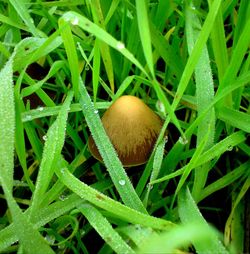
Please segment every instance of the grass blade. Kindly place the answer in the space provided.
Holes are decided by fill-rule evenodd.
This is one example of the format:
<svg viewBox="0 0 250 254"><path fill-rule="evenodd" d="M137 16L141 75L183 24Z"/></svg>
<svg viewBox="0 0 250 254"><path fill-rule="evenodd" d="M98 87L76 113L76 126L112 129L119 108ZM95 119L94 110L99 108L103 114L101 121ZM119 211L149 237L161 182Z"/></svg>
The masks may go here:
<svg viewBox="0 0 250 254"><path fill-rule="evenodd" d="M135 224L139 224L144 226L153 228L157 229L166 230L170 229L176 225L171 222L163 219L156 218L140 212L130 208L112 199L91 187L82 182L71 174L66 168L61 169L57 168L56 173L60 180L71 190L83 199L84 199L98 207L110 212L110 213L114 214L123 220Z"/></svg>
<svg viewBox="0 0 250 254"><path fill-rule="evenodd" d="M68 113L73 95L73 91L70 91L62 107L56 120L49 129L46 137L46 141L44 147L43 156L41 164L39 169L39 173L37 178L36 187L32 198L31 213L31 217L36 213L39 208L39 203L46 191L48 187L54 172L53 171L57 161L60 159L62 147L63 147L65 136L66 125Z"/></svg>
<svg viewBox="0 0 250 254"><path fill-rule="evenodd" d="M143 0L136 0L136 7L137 19L139 31L140 36L144 54L145 58L151 74L154 79L155 74L154 73L154 68L151 43L151 38L149 26L148 16L148 12L146 4L147 1Z"/></svg>
<svg viewBox="0 0 250 254"><path fill-rule="evenodd" d="M203 226L203 230L209 233L209 238L204 242L196 241L192 241L192 242L195 247L197 252L200 253L228 253L223 245L219 239L218 235L211 228L207 223L205 219L202 216L191 195L191 194L188 189L183 189L179 192L178 201L178 208L180 217L183 224L188 224L201 225Z"/></svg>
<svg viewBox="0 0 250 254"><path fill-rule="evenodd" d="M95 113L95 109L93 104L82 81L80 79L80 103L88 125L99 151L108 170L112 180L124 203L128 206L144 213L146 213L146 210L134 189L112 145L104 130L100 117ZM122 184L120 183L122 180Z"/></svg>
<svg viewBox="0 0 250 254"><path fill-rule="evenodd" d="M110 246L115 252L116 253L135 253L131 248L112 227L111 225L105 217L93 206L88 204L84 204L84 205L77 206L80 211L87 219L92 226L99 234Z"/></svg>

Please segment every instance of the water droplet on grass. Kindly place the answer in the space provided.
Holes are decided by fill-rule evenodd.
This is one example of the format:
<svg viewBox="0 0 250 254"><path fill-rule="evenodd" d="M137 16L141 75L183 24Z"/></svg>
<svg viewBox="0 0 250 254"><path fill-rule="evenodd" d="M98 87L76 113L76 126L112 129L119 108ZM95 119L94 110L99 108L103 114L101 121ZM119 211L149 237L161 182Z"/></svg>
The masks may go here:
<svg viewBox="0 0 250 254"><path fill-rule="evenodd" d="M186 145L188 142L187 138L184 136L179 138L179 142L183 145Z"/></svg>
<svg viewBox="0 0 250 254"><path fill-rule="evenodd" d="M124 49L125 47L124 43L120 42L118 42L117 45L117 49L120 50Z"/></svg>
<svg viewBox="0 0 250 254"><path fill-rule="evenodd" d="M124 181L126 180L121 179L120 181L119 179L119 184L123 186L124 186L126 182Z"/></svg>
<svg viewBox="0 0 250 254"><path fill-rule="evenodd" d="M156 103L156 107L159 112L161 112L165 117L166 113L166 110L164 105L159 99Z"/></svg>
<svg viewBox="0 0 250 254"><path fill-rule="evenodd" d="M71 20L72 25L78 25L79 23L79 19L76 17Z"/></svg>
<svg viewBox="0 0 250 254"><path fill-rule="evenodd" d="M97 114L98 114L98 110L95 110L94 113Z"/></svg>
<svg viewBox="0 0 250 254"><path fill-rule="evenodd" d="M47 234L45 237L45 239L48 243L52 245L53 244L55 243L55 237L56 236Z"/></svg>
<svg viewBox="0 0 250 254"><path fill-rule="evenodd" d="M45 109L41 106L40 106L36 109L39 111L43 111Z"/></svg>
<svg viewBox="0 0 250 254"><path fill-rule="evenodd" d="M45 141L47 140L47 135L45 135L41 138Z"/></svg>
<svg viewBox="0 0 250 254"><path fill-rule="evenodd" d="M233 146L231 145L229 145L227 149L227 151L232 151L233 150Z"/></svg>
<svg viewBox="0 0 250 254"><path fill-rule="evenodd" d="M30 115L26 115L25 117L25 121L30 121L32 118L32 116Z"/></svg>

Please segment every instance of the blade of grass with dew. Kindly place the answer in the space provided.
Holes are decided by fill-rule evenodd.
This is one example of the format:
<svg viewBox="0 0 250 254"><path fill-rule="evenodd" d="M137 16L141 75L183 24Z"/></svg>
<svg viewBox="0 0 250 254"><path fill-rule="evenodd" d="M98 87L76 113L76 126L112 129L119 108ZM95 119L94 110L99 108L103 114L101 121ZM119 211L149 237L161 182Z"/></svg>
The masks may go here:
<svg viewBox="0 0 250 254"><path fill-rule="evenodd" d="M136 193L122 165L109 139L106 134L99 115L95 113L95 109L84 84L81 79L79 79L80 85L80 102L86 121L94 139L96 144L105 164L113 182L123 201L125 205L126 205L144 213L147 213L145 208ZM125 184L120 185L120 181Z"/></svg>
<svg viewBox="0 0 250 254"><path fill-rule="evenodd" d="M151 216L133 209L120 203L120 202L114 200L105 195L93 188L85 184L75 177L65 168L62 169L56 168L56 173L60 180L71 190L82 198L94 205L108 211L113 214L126 221L135 224L139 224L145 226L163 230L167 230L175 226L175 224L169 221Z"/></svg>
<svg viewBox="0 0 250 254"><path fill-rule="evenodd" d="M54 253L50 248L45 242L41 235L33 227L33 226L22 212L15 200L12 194L13 182L14 160L14 147L15 125L15 111L14 98L13 75L13 58L15 53L15 50L13 54L5 66L0 73L0 117L2 120L0 123L0 138L1 142L0 149L0 166L1 164L0 182L4 192L12 217L14 224L15 229L18 235L18 239L20 240L20 244L27 254L31 253L34 251L37 253Z"/></svg>
<svg viewBox="0 0 250 254"><path fill-rule="evenodd" d="M153 78L155 77L153 60L151 43L151 39L149 26L148 15L147 5L147 1L143 0L136 0L136 11L138 26L141 42L143 50L147 65Z"/></svg>
<svg viewBox="0 0 250 254"><path fill-rule="evenodd" d="M79 98L79 81L78 83L79 75L78 60L75 43L73 37L70 26L70 24L67 19L60 18L58 22L59 24L59 28L61 28L61 34L64 45L66 52L70 70L71 74L71 79L74 92L76 98ZM72 19L72 23L76 22L77 25L77 19Z"/></svg>
<svg viewBox="0 0 250 254"><path fill-rule="evenodd" d="M36 37L38 37L43 36L42 32L37 29L34 24L34 22L32 18L29 13L28 9L25 7L27 6L24 2L23 0L10 0L10 2L17 12L29 29L30 32Z"/></svg>
<svg viewBox="0 0 250 254"><path fill-rule="evenodd" d="M228 186L244 175L246 173L250 166L250 161L247 161L247 162L241 165L227 174L216 181L205 187L201 193L199 201L209 196L213 193L219 190Z"/></svg>
<svg viewBox="0 0 250 254"><path fill-rule="evenodd" d="M214 96L214 87L212 74L207 47L204 46L199 59L196 65L195 70L196 95L198 116L204 111L213 100ZM192 1L186 6L185 10L186 24L187 43L189 54L190 56L196 41L199 35L199 31L201 26L200 22L193 8L194 6ZM209 135L207 138L206 146L203 148L206 150L212 146L214 142L215 126L215 115L214 108L211 108L206 114L203 119L198 126L197 135L197 145L199 145L201 141L207 133L209 128ZM198 198L199 194L206 183L207 177L208 172L210 167L209 163L195 169L194 175L195 175L192 193L195 199Z"/></svg>
<svg viewBox="0 0 250 254"><path fill-rule="evenodd" d="M250 116L249 114L225 107L220 108L220 110L216 111L217 118L223 121L233 127L235 127L244 131L248 133L250 133Z"/></svg>
<svg viewBox="0 0 250 254"><path fill-rule="evenodd" d="M114 94L114 76L112 60L110 53L110 49L108 45L102 41L99 41L98 45L100 50L103 61L103 62L107 75L110 85L111 90ZM107 30L105 28L104 19L101 6L100 0L93 0L91 4L91 8L93 17L95 24L98 24L103 30Z"/></svg>
<svg viewBox="0 0 250 254"><path fill-rule="evenodd" d="M208 13L205 21L202 27L199 35L194 46L194 48L189 58L182 75L179 84L176 94L175 98L172 104L172 108L175 109L179 103L183 94L185 91L191 77L193 73L195 67L200 57L202 51L210 34L211 31L221 4L222 0L217 0L219 1L213 1L213 3Z"/></svg>
<svg viewBox="0 0 250 254"><path fill-rule="evenodd" d="M115 252L116 253L135 253L131 248L121 237L112 227L111 225L105 217L93 206L89 204L84 204L78 206L79 211L84 215L91 225L99 234L102 238Z"/></svg>
<svg viewBox="0 0 250 254"><path fill-rule="evenodd" d="M98 38L106 43L110 46L117 50L139 68L144 74L148 75L144 68L143 67L133 55L130 51L126 49L124 44L116 39L104 30L95 24L85 17L75 12L71 11L66 13L59 19L59 23L61 19L62 19L66 20L64 22L68 20L69 21L74 22L76 19L78 22L78 26L82 28L84 30L94 35Z"/></svg>
<svg viewBox="0 0 250 254"><path fill-rule="evenodd" d="M164 154L164 150L167 138L168 137L164 137L156 148L155 151L153 161L153 167L150 178L149 183L147 187L146 196L145 194L144 203L145 207L147 207L148 198L152 187L150 183L157 178L160 171Z"/></svg>
<svg viewBox="0 0 250 254"><path fill-rule="evenodd" d="M54 173L52 168L55 166L56 162L60 157L61 151L64 143L66 126L67 119L70 106L73 95L72 90L68 94L59 114L55 122L52 124L47 133L44 147L43 156L39 170L38 176L37 178L36 187L32 197L31 212L31 219L39 208L40 201L45 193L48 187L52 177Z"/></svg>
<svg viewBox="0 0 250 254"><path fill-rule="evenodd" d="M178 210L180 218L183 224L189 224L191 223L195 225L201 225L203 226L203 230L209 233L209 238L205 241L207 242L202 242L193 240L192 242L195 247L197 252L200 253L229 253L223 245L219 238L219 235L213 230L202 216L190 192L188 188L181 188L183 189L179 192L178 199Z"/></svg>

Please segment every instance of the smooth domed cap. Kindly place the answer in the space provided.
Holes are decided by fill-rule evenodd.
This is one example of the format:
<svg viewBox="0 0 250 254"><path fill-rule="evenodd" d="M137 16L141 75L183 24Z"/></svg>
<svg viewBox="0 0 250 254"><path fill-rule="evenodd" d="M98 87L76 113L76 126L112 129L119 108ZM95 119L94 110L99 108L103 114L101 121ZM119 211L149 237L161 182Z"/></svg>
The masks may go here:
<svg viewBox="0 0 250 254"><path fill-rule="evenodd" d="M104 114L102 118L102 122L107 134L109 137L117 153L119 158L124 166L134 166L146 163L151 153L162 126L162 122L158 115L153 112L142 100L134 96L122 96L114 102L108 110ZM89 149L92 155L99 160L102 161L100 154L91 135L88 141Z"/></svg>

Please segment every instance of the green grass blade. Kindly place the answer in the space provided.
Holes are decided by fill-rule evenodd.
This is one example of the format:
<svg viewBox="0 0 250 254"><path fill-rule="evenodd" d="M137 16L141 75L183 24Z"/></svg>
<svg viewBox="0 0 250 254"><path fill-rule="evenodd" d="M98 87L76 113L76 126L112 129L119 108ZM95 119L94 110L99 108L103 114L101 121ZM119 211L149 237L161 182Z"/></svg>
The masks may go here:
<svg viewBox="0 0 250 254"><path fill-rule="evenodd" d="M228 253L227 251L221 242L218 236L210 227L206 221L202 216L191 195L191 194L188 189L183 188L179 193L178 198L178 207L179 215L183 224L188 224L201 225L203 226L203 230L208 232L210 233L210 237L204 242L196 241L192 241L192 242L195 247L197 252L200 253Z"/></svg>
<svg viewBox="0 0 250 254"><path fill-rule="evenodd" d="M62 107L56 120L49 129L46 137L46 141L44 147L43 156L38 175L35 190L33 194L32 200L31 211L32 209L31 216L35 214L39 208L39 203L46 191L48 187L54 172L53 171L57 161L60 159L62 147L63 147L65 136L66 125L68 113L73 95L72 90L68 95Z"/></svg>
<svg viewBox="0 0 250 254"><path fill-rule="evenodd" d="M70 25L65 19L61 18L59 20L59 28L61 28L61 34L65 48L68 60L70 70L71 74L71 77L73 88L76 98L79 98L79 94L78 79L79 75L78 58L76 50L76 47L71 30Z"/></svg>
<svg viewBox="0 0 250 254"><path fill-rule="evenodd" d="M1 118L0 125L0 141L1 139L0 148L0 178L1 182L4 182L6 187L10 190L12 190L13 184L13 176L14 164L13 160L14 154L14 144L15 122L14 97L13 89L12 72L13 56L12 56L1 71L0 74L0 120Z"/></svg>
<svg viewBox="0 0 250 254"><path fill-rule="evenodd" d="M250 164L250 161L247 162L241 165L227 174L216 181L205 187L201 194L200 200L201 198L201 200L207 197L213 193L231 184L241 177L246 173L249 168Z"/></svg>
<svg viewBox="0 0 250 254"><path fill-rule="evenodd" d="M80 79L80 103L87 123L101 155L113 182L123 201L126 205L144 213L146 213L146 210L138 196L135 191L115 151L109 139L106 134L100 118L95 112L94 106L92 102L82 81Z"/></svg>
<svg viewBox="0 0 250 254"><path fill-rule="evenodd" d="M27 218L22 212L15 201L12 195L13 180L14 160L14 148L15 126L15 117L14 94L14 90L12 78L13 78L13 59L15 52L14 53L0 73L0 116L2 120L0 123L0 138L1 142L0 147L0 166L0 182L4 191L9 208L11 212L18 238L23 249L26 253L30 254L34 252L39 253L53 253L49 246L47 245L42 237L39 232L33 229L33 225L29 222Z"/></svg>
<svg viewBox="0 0 250 254"><path fill-rule="evenodd" d="M114 92L114 78L113 65L109 46L102 41L99 41L98 45L103 61L104 66L106 71L112 92ZM93 0L91 6L93 17L95 24L97 24L104 30L106 30L104 22L104 19L102 10L100 0Z"/></svg>
<svg viewBox="0 0 250 254"><path fill-rule="evenodd" d="M214 98L214 87L212 74L208 52L207 46L204 46L199 59L195 68L196 97L197 105L198 116L201 115L204 110L210 105ZM186 8L185 15L186 13L186 22L187 42L189 54L191 54L194 47L196 41L200 33L199 32L201 25L199 20L196 14L193 9L193 3L191 2ZM197 145L199 145L209 130L209 135L206 143L205 150L209 148L213 145L214 141L215 129L215 115L214 108L210 108L198 126L197 135ZM195 197L197 197L204 186L206 182L209 168L209 164L205 164L200 168L195 169L195 176L192 194Z"/></svg>
<svg viewBox="0 0 250 254"><path fill-rule="evenodd" d="M110 246L115 252L116 253L135 253L131 248L112 227L111 225L105 217L93 206L88 204L86 204L78 206L79 211L85 216L91 225L99 234Z"/></svg>
<svg viewBox="0 0 250 254"><path fill-rule="evenodd" d="M194 48L189 58L185 68L182 75L176 94L172 107L174 109L176 108L186 88L193 73L195 67L200 57L202 51L209 36L210 32L211 31L216 17L220 7L222 0L217 0L219 1L213 1L213 3L206 18L196 42L194 46Z"/></svg>
<svg viewBox="0 0 250 254"><path fill-rule="evenodd" d="M223 107L215 113L217 113L218 120L219 119L232 126L242 130L248 133L250 133L250 116L249 114L225 107Z"/></svg>
<svg viewBox="0 0 250 254"><path fill-rule="evenodd" d="M94 205L108 211L113 214L126 221L135 224L139 224L147 227L151 227L156 229L167 230L175 226L172 222L162 219L153 217L130 208L112 199L91 187L82 182L71 174L66 168L61 169L57 168L56 173L60 180L71 190L82 198Z"/></svg>
<svg viewBox="0 0 250 254"><path fill-rule="evenodd" d="M32 34L37 37L40 37L42 33L35 27L34 22L29 13L28 9L27 9L25 4L23 0L10 0L10 2L17 12L29 29Z"/></svg>
<svg viewBox="0 0 250 254"><path fill-rule="evenodd" d="M237 76L237 74L247 51L249 47L250 41L250 20L249 18L239 38L238 42L233 51L230 63L224 76L222 81L219 86L217 92L218 94L222 92L223 88L230 85L235 79ZM226 106L232 107L232 95L229 95L224 101L225 103L222 102L218 103L219 107Z"/></svg>
<svg viewBox="0 0 250 254"><path fill-rule="evenodd" d="M215 59L216 65L218 69L218 75L219 81L221 81L226 71L229 62L228 57L226 41L225 34L225 30L223 22L222 10L221 6L218 12L218 13L218 14L215 20L213 28L211 32L211 40ZM212 1L210 0L209 0L210 6Z"/></svg>
<svg viewBox="0 0 250 254"><path fill-rule="evenodd" d="M148 12L146 2L148 1L142 0L136 0L136 9L137 19L139 31L140 36L144 54L145 58L151 74L154 79L155 74L154 73L154 66L152 52L151 42L151 38L149 26L148 16Z"/></svg>

